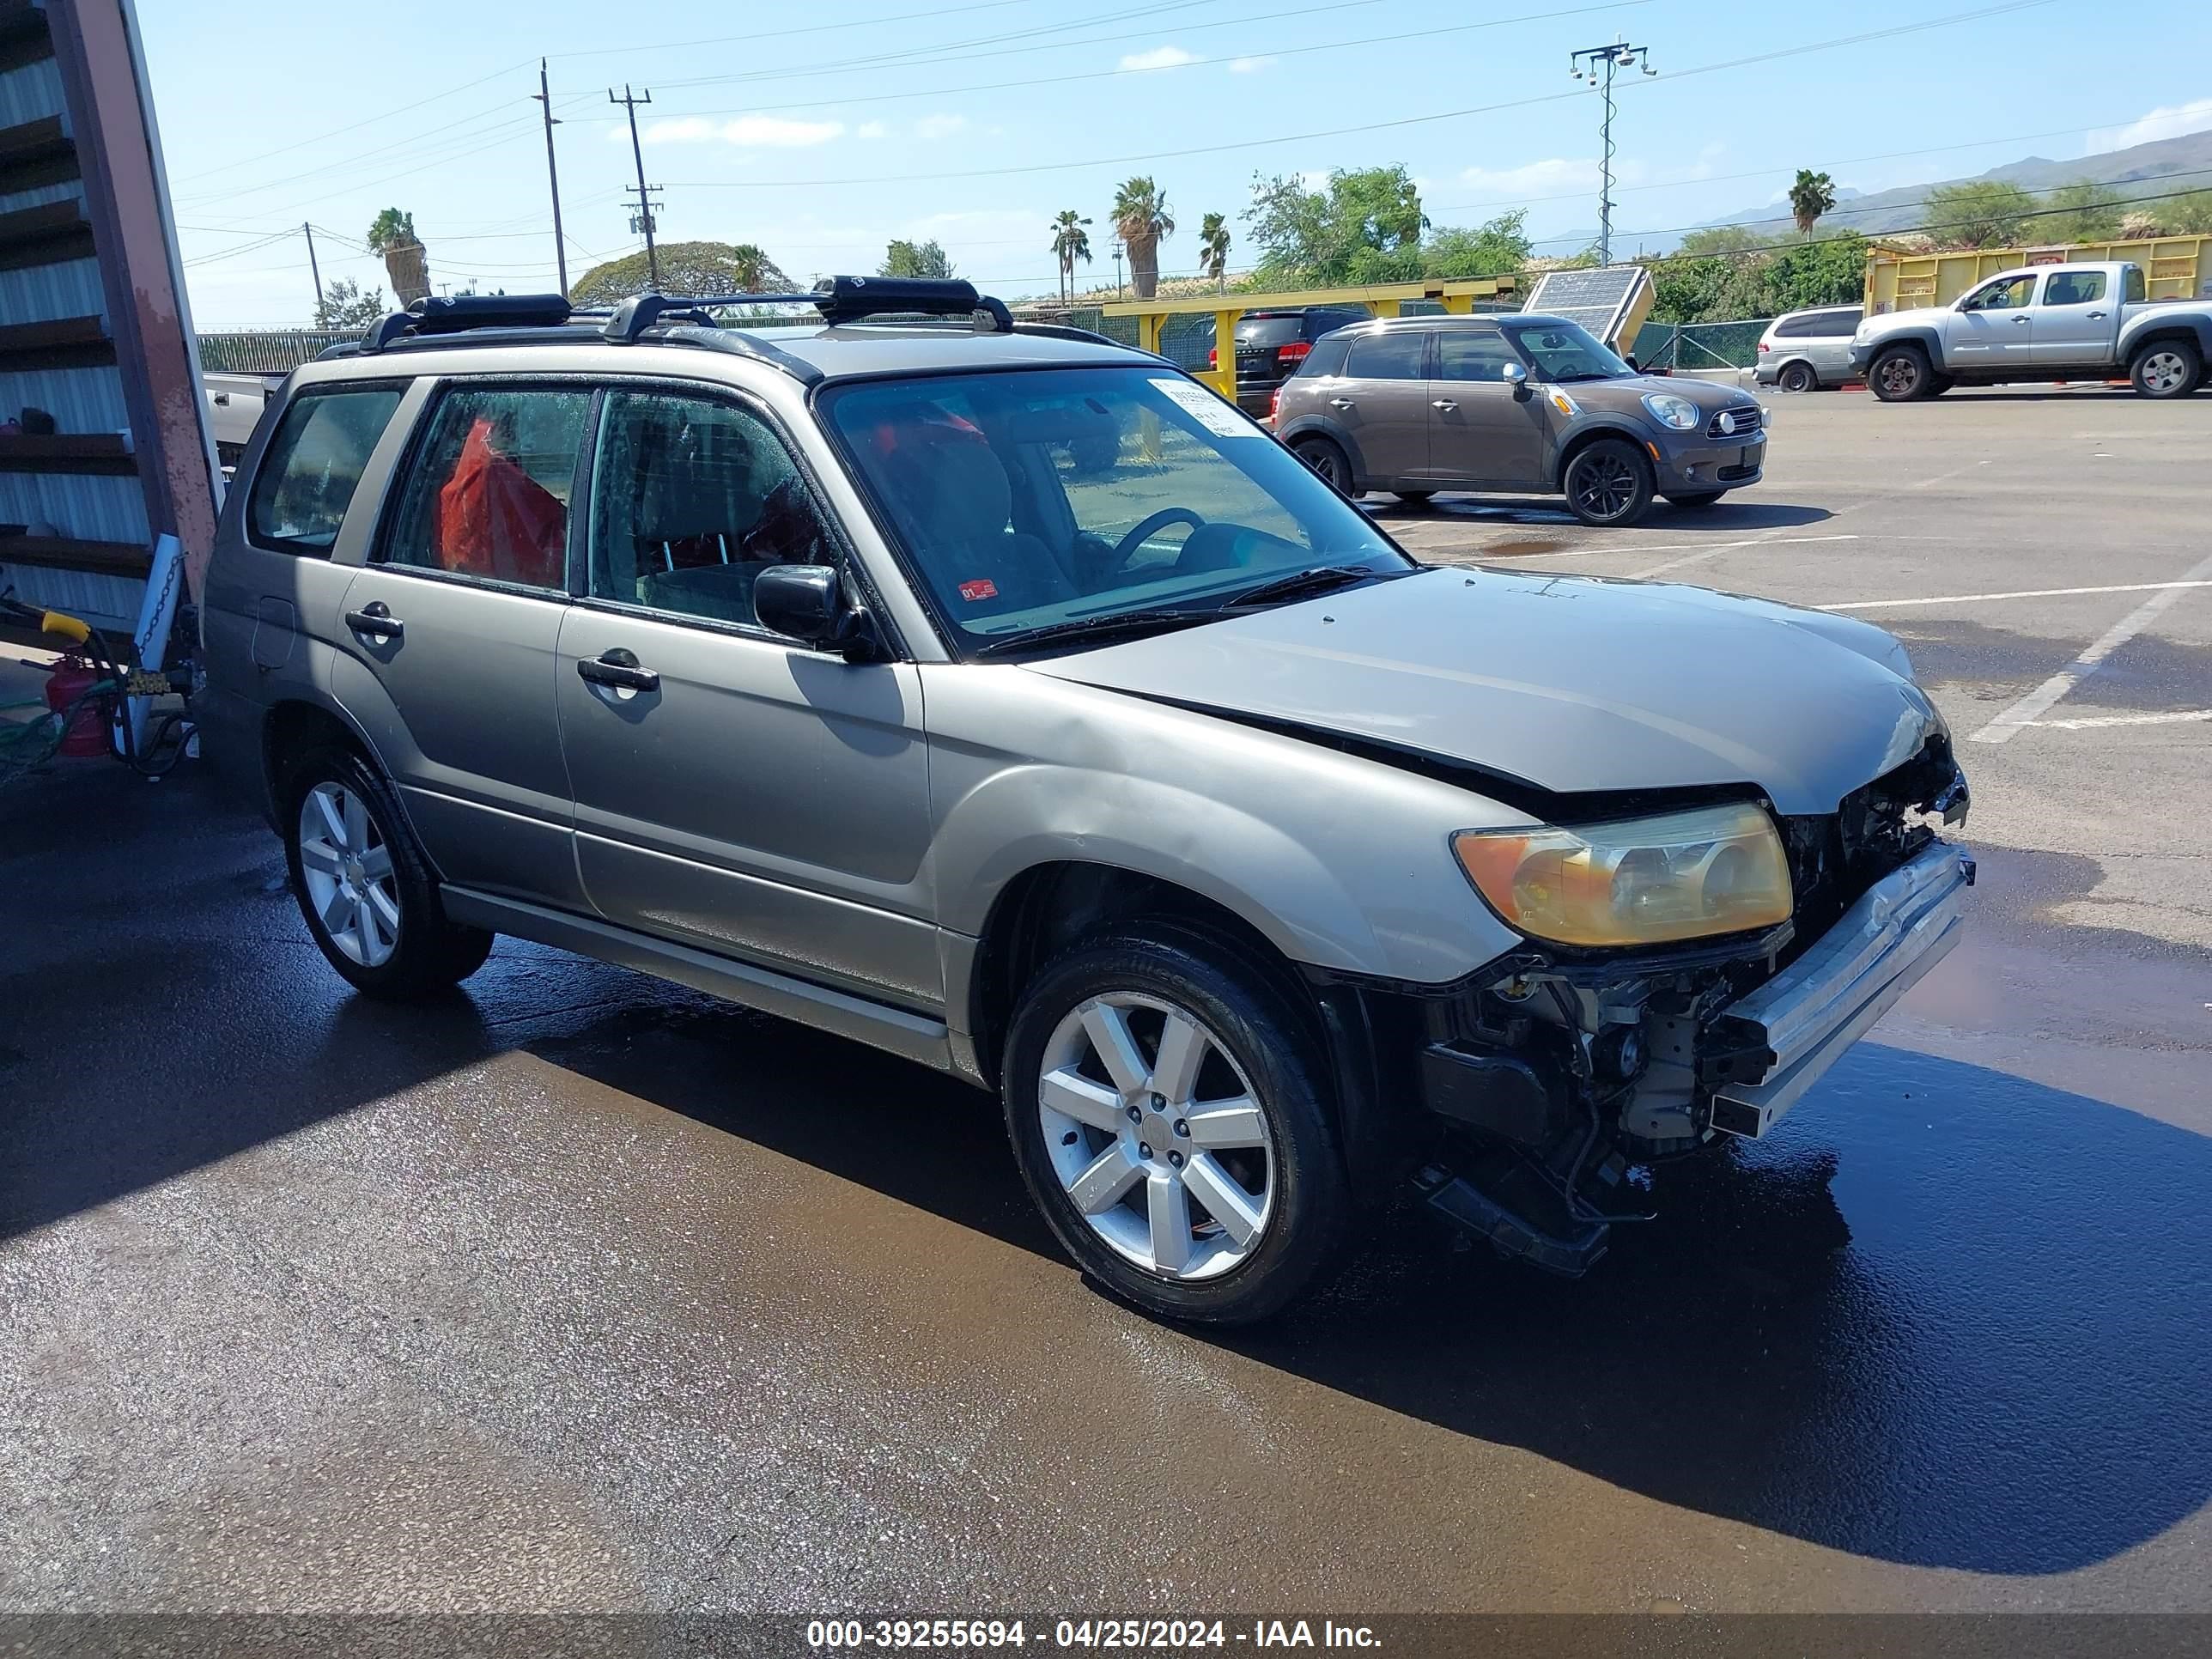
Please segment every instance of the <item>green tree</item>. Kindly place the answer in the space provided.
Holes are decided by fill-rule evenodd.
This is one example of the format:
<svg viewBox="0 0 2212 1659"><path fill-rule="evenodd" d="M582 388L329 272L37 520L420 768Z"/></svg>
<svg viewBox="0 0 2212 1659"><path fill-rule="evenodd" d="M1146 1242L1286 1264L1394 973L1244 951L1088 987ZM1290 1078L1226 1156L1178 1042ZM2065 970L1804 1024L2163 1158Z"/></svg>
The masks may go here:
<svg viewBox="0 0 2212 1659"><path fill-rule="evenodd" d="M1931 188L1925 199L1922 218L1939 245L1957 247L2000 247L2017 245L2038 204L2024 188L2009 181L1979 179Z"/></svg>
<svg viewBox="0 0 2212 1659"><path fill-rule="evenodd" d="M1447 279L1506 275L1525 268L1532 248L1525 232L1526 211L1515 210L1474 227L1447 227L1435 230L1423 249L1423 276Z"/></svg>
<svg viewBox="0 0 2212 1659"><path fill-rule="evenodd" d="M2161 222L2179 234L2212 234L2212 188L2192 191L2157 205Z"/></svg>
<svg viewBox="0 0 2212 1659"><path fill-rule="evenodd" d="M395 294L404 304L425 297L431 292L426 252L416 233L410 212L389 207L378 212L364 238L369 249L381 256Z"/></svg>
<svg viewBox="0 0 2212 1659"><path fill-rule="evenodd" d="M410 211L387 207L378 213L368 229L365 240L370 250L380 254L395 246L421 246Z"/></svg>
<svg viewBox="0 0 2212 1659"><path fill-rule="evenodd" d="M1158 244L1176 228L1167 198L1148 175L1129 178L1117 190L1112 207L1112 222L1128 254L1132 282L1137 298L1148 299L1156 295L1158 273Z"/></svg>
<svg viewBox="0 0 2212 1659"><path fill-rule="evenodd" d="M955 273L951 261L939 244L934 240L921 243L893 239L888 245L886 254L877 272L883 276L931 278L951 278Z"/></svg>
<svg viewBox="0 0 2212 1659"><path fill-rule="evenodd" d="M2111 240L2119 230L2123 209L2118 193L2106 185L2087 179L2067 185L2052 192L2038 216L2028 222L2025 233L2033 242L2056 244L2081 244Z"/></svg>
<svg viewBox="0 0 2212 1659"><path fill-rule="evenodd" d="M1220 292L1226 292L1226 265L1231 245L1231 239L1223 213L1214 212L1203 216L1200 229L1201 274L1214 280Z"/></svg>
<svg viewBox="0 0 2212 1659"><path fill-rule="evenodd" d="M1786 311L1851 302L1863 293L1867 241L1856 233L1806 240L1731 254L1676 255L1648 263L1655 284L1653 321L1680 323L1730 321L1774 316Z"/></svg>
<svg viewBox="0 0 2212 1659"><path fill-rule="evenodd" d="M1820 218L1835 206L1836 197L1830 174L1799 168L1788 196L1797 230L1801 235L1808 234Z"/></svg>
<svg viewBox="0 0 2212 1659"><path fill-rule="evenodd" d="M662 293L679 296L705 296L727 294L788 292L794 283L758 246L696 241L658 246ZM571 299L578 306L612 304L647 289L650 279L647 258L642 250L590 269L573 285Z"/></svg>
<svg viewBox="0 0 2212 1659"><path fill-rule="evenodd" d="M1679 252L1689 256L1736 255L1771 246L1771 239L1740 225L1719 225L1696 229L1682 236Z"/></svg>
<svg viewBox="0 0 2212 1659"><path fill-rule="evenodd" d="M1261 285L1332 284L1413 279L1422 275L1421 237L1428 224L1416 186L1404 167L1333 171L1322 190L1310 190L1297 178L1255 176L1252 204L1242 215L1250 226L1250 240L1258 250Z"/></svg>
<svg viewBox="0 0 2212 1659"><path fill-rule="evenodd" d="M364 289L351 279L337 278L325 285L315 311L315 327L331 331L365 330L374 325L392 310L380 288Z"/></svg>
<svg viewBox="0 0 2212 1659"><path fill-rule="evenodd" d="M1057 260L1062 301L1073 300L1074 280L1074 265L1079 260L1088 264L1093 258L1086 228L1093 222L1091 218L1080 216L1073 210L1064 210L1057 215L1052 227L1054 234L1051 246Z"/></svg>

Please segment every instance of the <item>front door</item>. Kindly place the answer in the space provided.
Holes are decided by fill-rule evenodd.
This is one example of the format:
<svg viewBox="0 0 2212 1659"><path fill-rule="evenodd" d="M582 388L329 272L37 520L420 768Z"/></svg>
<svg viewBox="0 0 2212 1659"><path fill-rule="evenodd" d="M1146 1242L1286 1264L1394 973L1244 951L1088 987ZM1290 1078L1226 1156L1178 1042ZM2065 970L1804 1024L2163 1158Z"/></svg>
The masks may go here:
<svg viewBox="0 0 2212 1659"><path fill-rule="evenodd" d="M2008 365L2026 367L2033 363L2033 316L2030 306L2037 278L2032 274L1998 279L1975 291L1950 315L1945 331L1945 368L1972 374L2001 374Z"/></svg>
<svg viewBox="0 0 2212 1659"><path fill-rule="evenodd" d="M2045 276L2041 304L2036 308L2033 331L2033 360L2044 367L2086 368L2111 363L2117 331L2113 297L2108 291L2108 276L2104 270L2057 270Z"/></svg>
<svg viewBox="0 0 2212 1659"><path fill-rule="evenodd" d="M1430 330L1389 329L1358 337L1352 342L1343 376L1331 384L1326 404L1358 448L1361 474L1374 487L1389 489L1394 480L1425 480L1430 474L1426 351Z"/></svg>
<svg viewBox="0 0 2212 1659"><path fill-rule="evenodd" d="M582 908L572 849L569 793L555 709L555 649L568 604L566 569L570 490L591 393L573 388L460 383L444 389L392 494L396 504L381 537L348 586L337 629L343 656L333 690L360 720L389 768L433 863L447 882L568 908Z"/></svg>
<svg viewBox="0 0 2212 1659"><path fill-rule="evenodd" d="M586 589L562 624L554 681L575 811L577 861L590 903L610 921L866 994L931 1010L942 1003L942 980L927 889L928 775L918 676L911 664L853 664L768 632L752 610L752 582L769 564L840 563L844 553L784 440L763 414L720 396L642 389L607 394L593 458Z"/></svg>
<svg viewBox="0 0 2212 1659"><path fill-rule="evenodd" d="M1502 378L1505 368L1522 360L1496 330L1438 330L1435 350L1435 378L1429 382L1431 471L1440 483L1491 490L1536 490L1543 488L1544 405Z"/></svg>

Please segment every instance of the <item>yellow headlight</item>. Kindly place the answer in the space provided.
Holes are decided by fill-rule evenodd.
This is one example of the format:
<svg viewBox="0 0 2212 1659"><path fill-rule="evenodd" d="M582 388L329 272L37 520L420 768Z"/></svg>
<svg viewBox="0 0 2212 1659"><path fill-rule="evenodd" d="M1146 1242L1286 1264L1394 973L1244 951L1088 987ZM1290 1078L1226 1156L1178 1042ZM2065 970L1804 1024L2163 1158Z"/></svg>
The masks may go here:
<svg viewBox="0 0 2212 1659"><path fill-rule="evenodd" d="M1774 926L1791 915L1793 895L1786 858L1774 824L1764 810L1751 803L1734 803L1650 817L1567 829L1462 832L1453 838L1455 854L1479 891L1506 923L1534 938L1578 946L1645 945Z"/></svg>

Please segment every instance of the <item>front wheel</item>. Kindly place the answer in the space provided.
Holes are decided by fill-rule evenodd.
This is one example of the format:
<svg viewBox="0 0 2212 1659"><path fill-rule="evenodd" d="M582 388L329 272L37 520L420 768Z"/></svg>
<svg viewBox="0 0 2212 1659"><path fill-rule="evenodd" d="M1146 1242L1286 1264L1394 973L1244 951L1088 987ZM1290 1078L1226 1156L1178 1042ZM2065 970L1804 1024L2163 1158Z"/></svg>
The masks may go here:
<svg viewBox="0 0 2212 1659"><path fill-rule="evenodd" d="M1632 524L1644 514L1653 496L1655 486L1651 470L1642 453L1632 444L1619 439L1600 439L1577 452L1569 462L1561 481L1569 507L1583 522L1597 527L1616 527Z"/></svg>
<svg viewBox="0 0 2212 1659"><path fill-rule="evenodd" d="M1300 440L1293 445L1292 453L1312 471L1340 492L1349 497L1354 495L1352 471L1345 452L1333 441L1323 437L1310 437Z"/></svg>
<svg viewBox="0 0 2212 1659"><path fill-rule="evenodd" d="M1269 1316L1311 1287L1340 1253L1351 1214L1348 1185L1330 1122L1317 1040L1283 994L1207 939L1167 926L1081 945L1043 969L1023 999L1007 1043L1002 1086L1011 1139L1023 1176L1059 1240L1080 1266L1114 1294L1156 1316L1214 1324L1246 1323Z"/></svg>
<svg viewBox="0 0 2212 1659"><path fill-rule="evenodd" d="M334 969L364 994L392 1000L414 1000L449 988L477 969L488 957L494 935L447 920L426 860L412 837L389 784L356 754L333 748L308 755L289 775L285 842L291 886L313 939Z"/></svg>
<svg viewBox="0 0 2212 1659"><path fill-rule="evenodd" d="M1917 400L1931 394L1933 374L1925 350L1915 343L1883 350L1875 357L1869 368L1868 381L1878 399L1892 402Z"/></svg>
<svg viewBox="0 0 2212 1659"><path fill-rule="evenodd" d="M2183 339L2164 339L2149 343L2136 353L2130 363L2130 378L2136 393L2146 398L2164 398L2186 396L2196 389L2203 368L2201 356L2194 344Z"/></svg>

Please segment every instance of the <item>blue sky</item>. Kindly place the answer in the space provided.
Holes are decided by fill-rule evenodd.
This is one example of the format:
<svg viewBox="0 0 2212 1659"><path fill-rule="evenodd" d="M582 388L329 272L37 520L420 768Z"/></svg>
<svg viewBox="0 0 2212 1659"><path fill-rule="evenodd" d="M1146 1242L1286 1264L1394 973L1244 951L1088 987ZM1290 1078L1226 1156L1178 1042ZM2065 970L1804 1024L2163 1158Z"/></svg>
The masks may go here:
<svg viewBox="0 0 2212 1659"><path fill-rule="evenodd" d="M313 308L301 222L313 222L324 278L384 279L358 241L380 207L411 210L438 282L525 292L551 288L554 252L537 92L538 55L549 58L570 274L636 247L622 195L633 176L628 135L608 87L652 88L641 118L648 180L664 185L660 239L759 242L794 278L873 268L890 237L940 240L962 273L1009 297L1054 288L1047 222L1066 206L1094 216L1092 278L1112 277L1106 210L1117 179L1147 172L1164 188L1181 229L1161 252L1169 275L1195 267L1201 214L1231 215L1233 270L1249 262L1240 221L1255 173L1324 175L1330 168L1405 163L1440 226L1524 207L1544 252L1574 252L1595 228L1598 100L1569 78L1570 51L1621 37L1650 47L1657 78L1632 77L1620 100L1615 250L1668 245L1680 228L1777 198L1800 165L1866 191L1973 172L2032 154L2063 158L2212 125L2212 6L2166 0L2118 11L2039 0L1940 0L1911 14L1651 0L1589 8L1507 0L1141 0L1109 12L1063 0L854 0L867 11L847 22L805 9L615 8L557 0L529 5L387 3L345 9L230 0L215 28L205 9L147 0L140 10L197 322L204 329L301 323ZM1965 21L1835 46L1838 39L1962 15ZM2151 70L2119 41L2159 43Z"/></svg>

